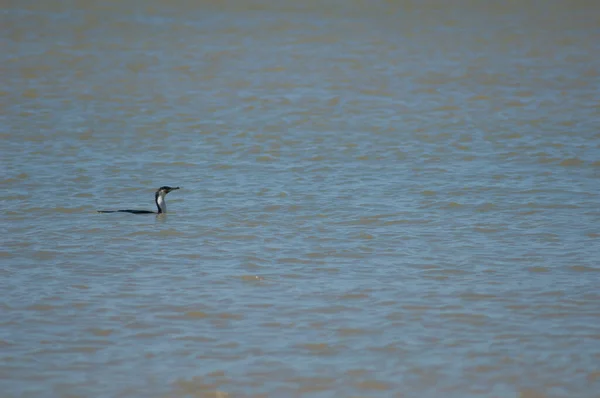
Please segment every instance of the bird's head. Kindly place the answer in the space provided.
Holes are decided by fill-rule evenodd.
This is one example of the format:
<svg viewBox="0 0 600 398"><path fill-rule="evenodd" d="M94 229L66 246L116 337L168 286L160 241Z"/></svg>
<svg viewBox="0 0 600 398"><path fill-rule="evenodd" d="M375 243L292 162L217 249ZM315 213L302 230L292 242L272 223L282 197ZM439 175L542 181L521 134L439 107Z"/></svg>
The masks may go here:
<svg viewBox="0 0 600 398"><path fill-rule="evenodd" d="M156 194L164 198L169 192L180 189L181 188L177 187L161 186L156 192Z"/></svg>

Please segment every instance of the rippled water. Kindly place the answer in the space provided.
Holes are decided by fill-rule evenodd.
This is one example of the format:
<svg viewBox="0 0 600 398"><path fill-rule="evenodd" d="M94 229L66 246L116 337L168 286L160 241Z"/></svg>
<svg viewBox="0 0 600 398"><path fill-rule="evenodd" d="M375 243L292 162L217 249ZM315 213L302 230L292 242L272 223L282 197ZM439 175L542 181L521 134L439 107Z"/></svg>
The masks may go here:
<svg viewBox="0 0 600 398"><path fill-rule="evenodd" d="M599 5L591 1L498 4L426 2L172 2L131 0L122 2L22 2L5 5L0 15L2 50L1 124L2 216L0 302L0 388L4 397L221 397L225 396L514 397L598 397L600 386L600 55ZM169 215L97 214L96 209L153 208L153 191L163 184L183 187L167 196Z"/></svg>

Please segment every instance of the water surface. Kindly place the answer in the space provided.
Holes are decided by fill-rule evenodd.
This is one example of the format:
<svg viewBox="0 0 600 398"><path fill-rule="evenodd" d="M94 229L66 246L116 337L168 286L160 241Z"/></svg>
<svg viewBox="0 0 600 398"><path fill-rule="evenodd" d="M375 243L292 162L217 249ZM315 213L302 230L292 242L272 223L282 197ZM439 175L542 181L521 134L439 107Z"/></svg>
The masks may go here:
<svg viewBox="0 0 600 398"><path fill-rule="evenodd" d="M2 55L1 122L2 216L0 300L0 389L6 397L368 396L373 397L597 397L600 390L600 102L600 9L595 2L529 2L489 6L460 2L200 2L128 1L120 2L22 2L5 5L0 16ZM153 191L164 184L183 188L168 195L168 215L96 214L96 209L153 208Z"/></svg>

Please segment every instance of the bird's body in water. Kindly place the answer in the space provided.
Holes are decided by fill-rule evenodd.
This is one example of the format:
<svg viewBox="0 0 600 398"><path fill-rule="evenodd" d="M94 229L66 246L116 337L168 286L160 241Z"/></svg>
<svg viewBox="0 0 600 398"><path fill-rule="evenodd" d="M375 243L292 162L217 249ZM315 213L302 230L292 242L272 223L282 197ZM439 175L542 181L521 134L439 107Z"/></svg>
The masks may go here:
<svg viewBox="0 0 600 398"><path fill-rule="evenodd" d="M111 213L122 212L134 214L163 214L167 212L167 208L166 204L165 197L171 191L180 189L179 187L175 187L163 186L158 189L155 193L155 203L157 207L158 211L157 212L146 210L111 210L97 211L100 213Z"/></svg>

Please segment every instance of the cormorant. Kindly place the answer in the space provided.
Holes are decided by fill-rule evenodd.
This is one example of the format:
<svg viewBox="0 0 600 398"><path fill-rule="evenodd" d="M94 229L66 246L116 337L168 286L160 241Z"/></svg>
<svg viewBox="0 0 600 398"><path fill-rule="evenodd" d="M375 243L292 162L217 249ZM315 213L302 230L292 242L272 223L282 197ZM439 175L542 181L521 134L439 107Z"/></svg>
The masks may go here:
<svg viewBox="0 0 600 398"><path fill-rule="evenodd" d="M101 213L109 213L122 212L136 214L162 214L167 212L167 208L166 204L165 197L170 191L181 189L178 187L161 186L155 193L155 203L157 207L158 211L157 212L146 210L118 210L100 211L97 212Z"/></svg>

